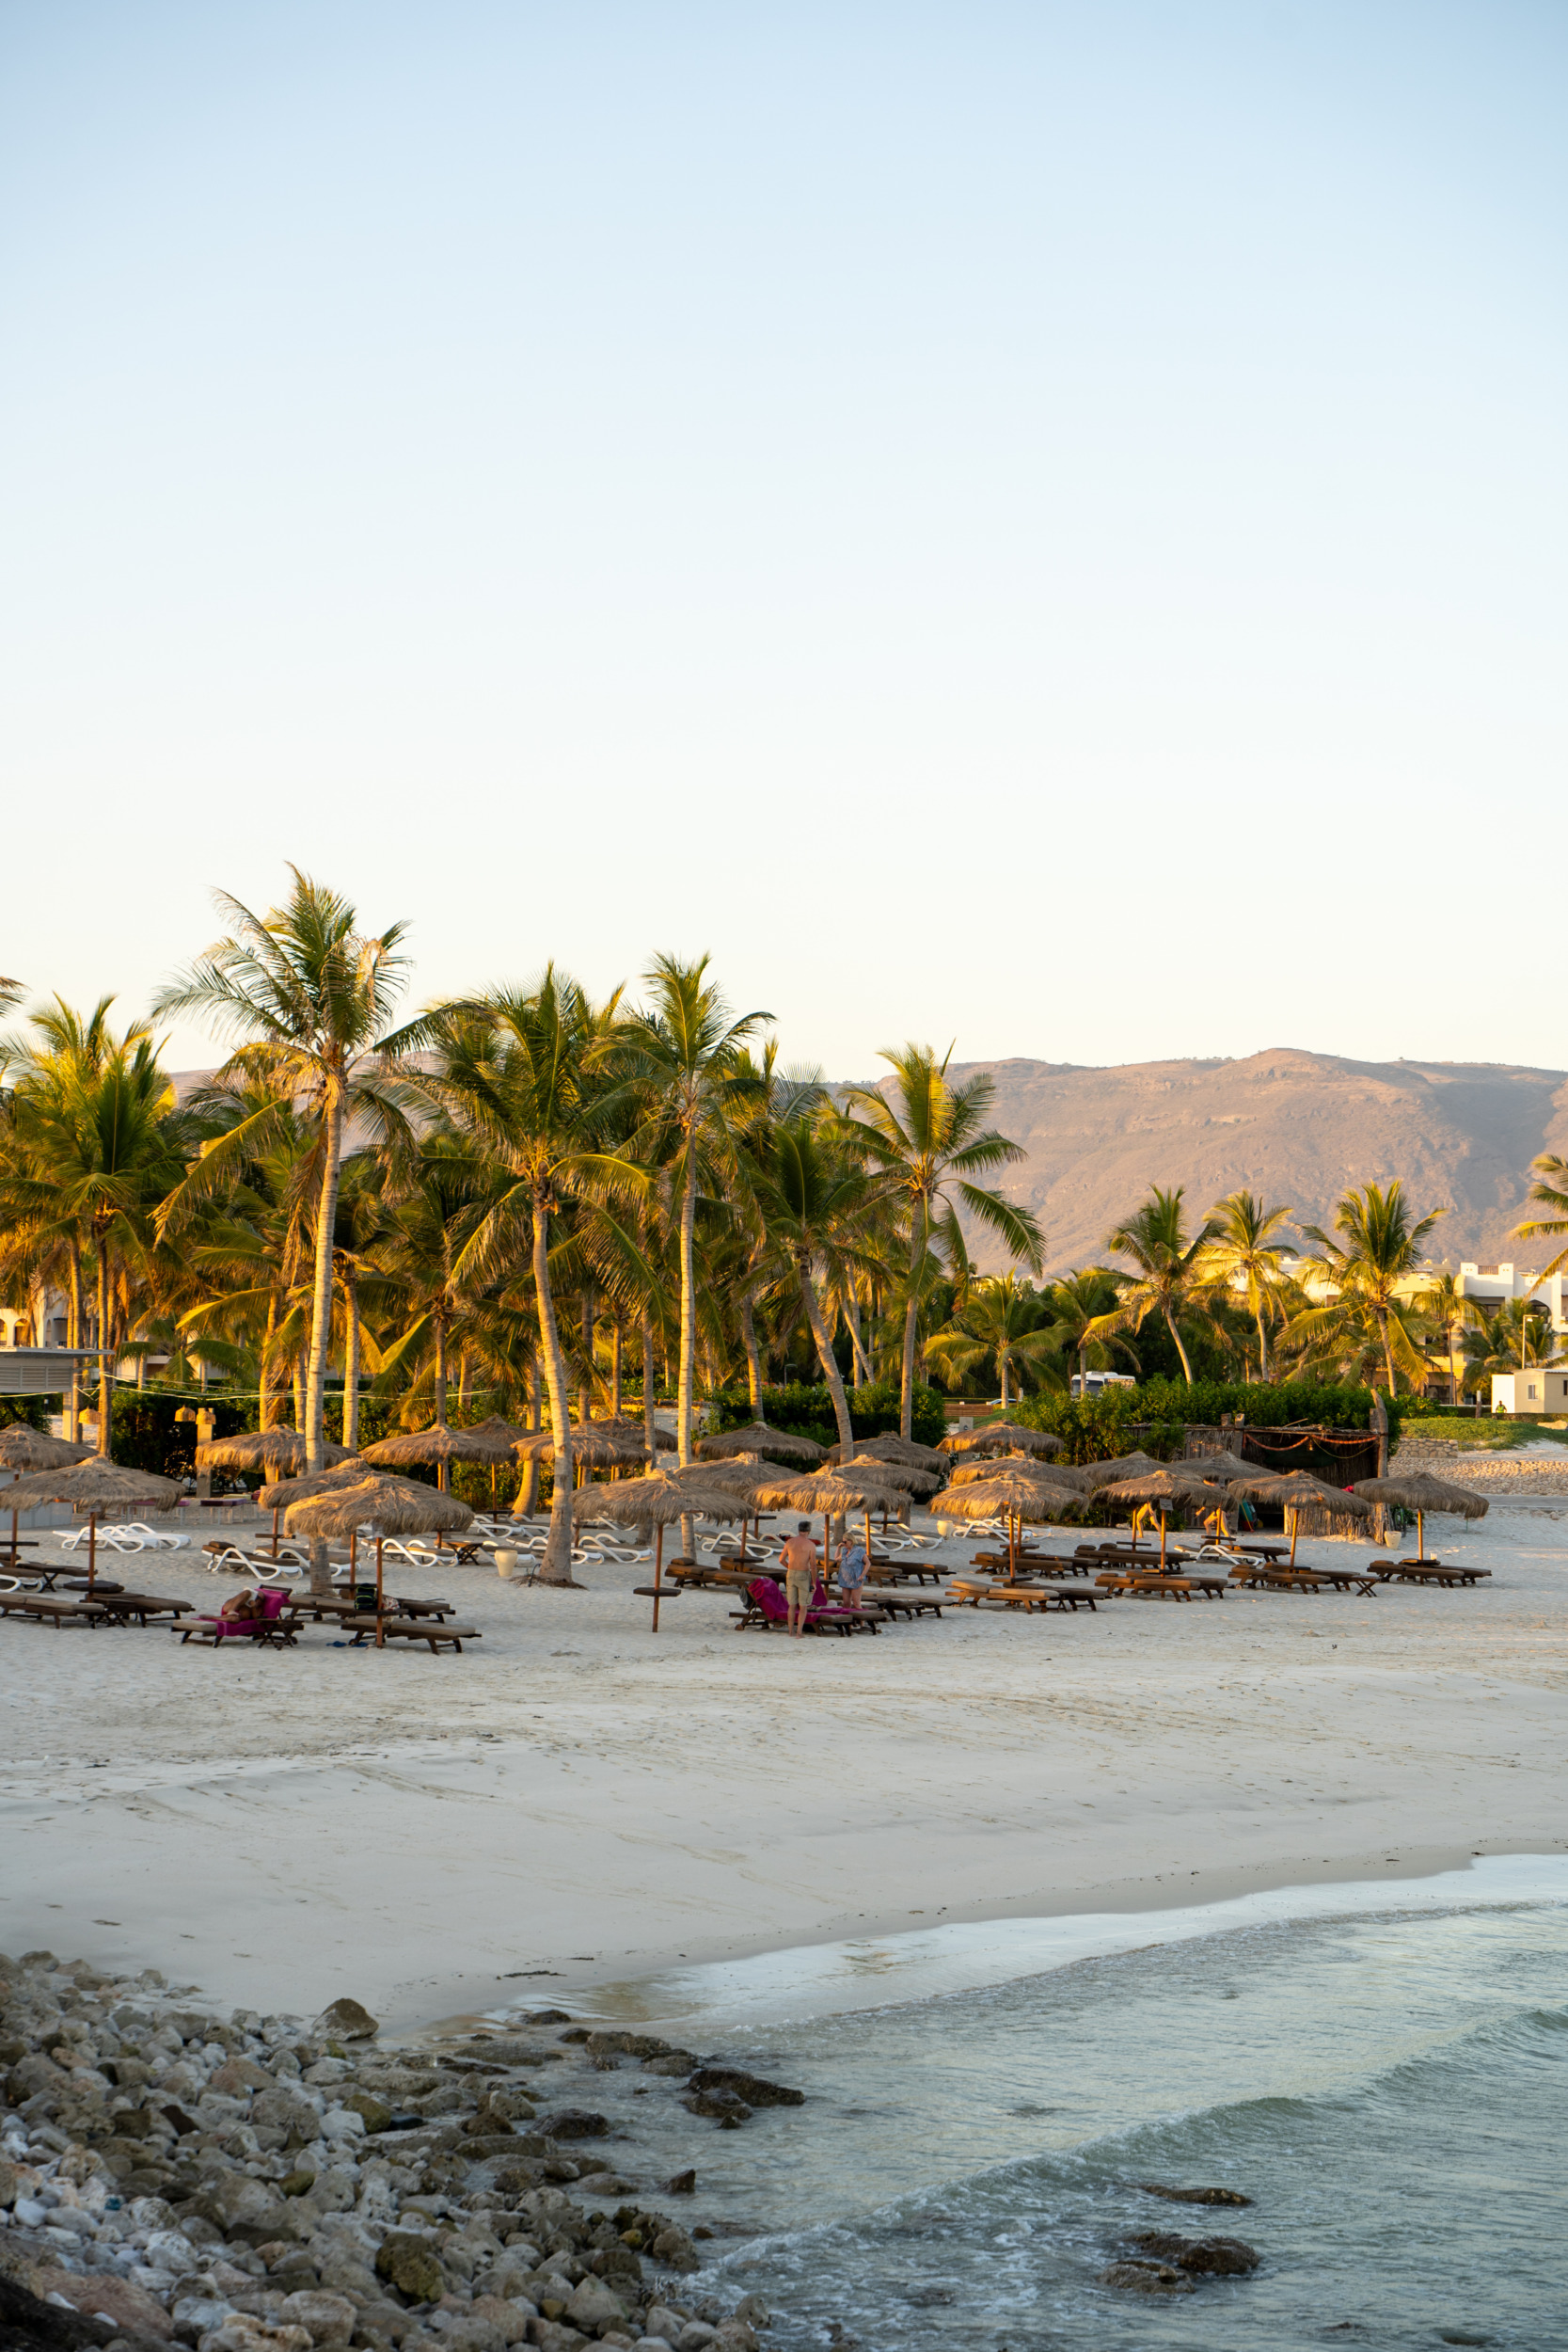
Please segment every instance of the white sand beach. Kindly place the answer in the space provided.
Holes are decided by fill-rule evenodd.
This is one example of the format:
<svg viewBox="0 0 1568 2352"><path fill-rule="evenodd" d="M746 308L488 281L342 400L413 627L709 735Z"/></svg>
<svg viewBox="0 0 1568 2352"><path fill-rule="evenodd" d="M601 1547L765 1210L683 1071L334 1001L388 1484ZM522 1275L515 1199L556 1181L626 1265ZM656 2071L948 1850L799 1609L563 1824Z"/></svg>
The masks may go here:
<svg viewBox="0 0 1568 2352"><path fill-rule="evenodd" d="M1110 1601L1096 1613L1020 1620L963 1611L846 1642L734 1633L729 1595L693 1592L669 1603L656 1639L632 1568L588 1567L584 1592L506 1585L480 1568L420 1572L420 1588L445 1591L483 1637L461 1657L355 1649L315 1626L289 1651L185 1647L168 1631L0 1624L8 1741L1 1790L0 1948L83 1955L115 1970L155 1964L225 2001L314 2010L346 1991L393 2026L700 1960L943 1920L1186 1903L1281 1883L1426 1872L1480 1853L1568 1849L1563 1597L1568 1575L1568 1500L1497 1501L1484 1522L1429 1525L1429 1546L1494 1571L1474 1590L1381 1588L1373 1598L1231 1594L1216 1604ZM183 1556L105 1564L120 1580L214 1608L232 1586ZM1365 1547L1323 1545L1323 1561L1342 1564Z"/></svg>

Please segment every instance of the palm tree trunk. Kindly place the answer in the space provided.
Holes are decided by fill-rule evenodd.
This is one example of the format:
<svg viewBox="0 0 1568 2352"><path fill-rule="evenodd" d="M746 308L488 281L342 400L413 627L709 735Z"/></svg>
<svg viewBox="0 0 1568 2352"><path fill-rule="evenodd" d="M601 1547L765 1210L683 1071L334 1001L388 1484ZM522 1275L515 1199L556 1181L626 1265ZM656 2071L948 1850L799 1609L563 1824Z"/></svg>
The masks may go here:
<svg viewBox="0 0 1568 2352"><path fill-rule="evenodd" d="M918 1225L911 1220L909 1289L901 1361L900 1434L906 1441L912 1438L912 1392L914 1382L916 1330L919 1302L917 1279L925 1259L927 1216L924 1199L921 1203Z"/></svg>
<svg viewBox="0 0 1568 2352"><path fill-rule="evenodd" d="M79 1246L73 1233L69 1247L68 1344L72 1348L82 1347L82 1270ZM78 1360L72 1361L68 1406L67 1436L71 1443L80 1443L81 1394L81 1366Z"/></svg>
<svg viewBox="0 0 1568 2352"><path fill-rule="evenodd" d="M293 1394L295 1428L303 1433L306 1421L309 1375L309 1359L307 1352L302 1349L296 1351L293 1360Z"/></svg>
<svg viewBox="0 0 1568 2352"><path fill-rule="evenodd" d="M1011 1402L1009 1387L1009 1363L1007 1355L1005 1349L999 1351L998 1361L1000 1374L1001 1400L1002 1406L1005 1412Z"/></svg>
<svg viewBox="0 0 1568 2352"><path fill-rule="evenodd" d="M592 1284L584 1287L581 1296L579 1331L581 1355L578 1413L579 1421L585 1425L592 1417L592 1390L594 1353L594 1298Z"/></svg>
<svg viewBox="0 0 1568 2352"><path fill-rule="evenodd" d="M336 1212L339 1193L343 1123L341 1104L335 1089L328 1102L324 1123L325 1158L316 1226L312 1314L303 1427L309 1473L323 1467L323 1431L325 1391L330 1339Z"/></svg>
<svg viewBox="0 0 1568 2352"><path fill-rule="evenodd" d="M680 1262L681 1282L677 1449L678 1465L685 1469L693 1459L691 1438L694 1397L695 1337L694 1226L697 1168L695 1134L689 1134L687 1140L687 1164L682 1197L680 1232Z"/></svg>
<svg viewBox="0 0 1568 2352"><path fill-rule="evenodd" d="M657 1458L657 1439L655 1417L655 1353L651 1319L644 1314L641 1327L643 1424L646 1464L651 1470Z"/></svg>
<svg viewBox="0 0 1568 2352"><path fill-rule="evenodd" d="M832 1349L831 1336L807 1266L800 1266L800 1277L802 1295L823 1373L833 1403L839 1440L846 1460L853 1451L853 1435L845 1390Z"/></svg>
<svg viewBox="0 0 1568 2352"><path fill-rule="evenodd" d="M434 1317L436 1351L434 1391L436 1425L444 1429L447 1425L447 1400L448 1379L447 1358L447 1325L444 1311L438 1307ZM450 1483L450 1465L444 1461L437 1464L437 1487L442 1492L449 1491Z"/></svg>
<svg viewBox="0 0 1568 2352"><path fill-rule="evenodd" d="M752 1297L749 1287L743 1289L740 1300L740 1325L747 1362L751 1413L753 1421L759 1422L763 1419L762 1399L763 1379L760 1355L755 1327Z"/></svg>
<svg viewBox="0 0 1568 2352"><path fill-rule="evenodd" d="M857 1290L851 1284L845 1298L845 1319L849 1334L857 1375L857 1385L869 1386L872 1378L871 1366L863 1341L861 1326L861 1305Z"/></svg>
<svg viewBox="0 0 1568 2352"><path fill-rule="evenodd" d="M620 1419L623 1406L623 1327L620 1312L616 1311L612 1323L611 1354L611 1381L610 1410L612 1418Z"/></svg>
<svg viewBox="0 0 1568 2352"><path fill-rule="evenodd" d="M269 1294L267 1317L259 1366L259 1429L263 1433L275 1425L274 1391L271 1384L273 1366L273 1349L277 1324L277 1294L276 1288Z"/></svg>
<svg viewBox="0 0 1568 2352"><path fill-rule="evenodd" d="M571 1562L573 1497L573 1456L567 1369L557 1325L548 1268L548 1208L536 1200L533 1209L533 1266L544 1365L548 1384L555 1451L550 1530L540 1570L541 1582L572 1586Z"/></svg>
<svg viewBox="0 0 1568 2352"><path fill-rule="evenodd" d="M1183 1376L1188 1385L1192 1384L1193 1376L1190 1361L1179 1331L1173 1312L1168 1305L1164 1309L1164 1318L1178 1351L1183 1370Z"/></svg>
<svg viewBox="0 0 1568 2352"><path fill-rule="evenodd" d="M532 1518L537 1506L539 1480L539 1464L536 1456L531 1455L525 1466L523 1482L513 1506L515 1516ZM530 1362L528 1372L529 1426L533 1433L542 1427L538 1361L536 1355Z"/></svg>
<svg viewBox="0 0 1568 2352"><path fill-rule="evenodd" d="M1386 1312L1378 1312L1377 1325L1386 1365L1387 1393L1391 1399L1395 1393L1395 1378L1388 1330L1388 1319Z"/></svg>
<svg viewBox="0 0 1568 2352"><path fill-rule="evenodd" d="M109 1351L109 1248L106 1234L97 1241L98 1273L98 1324L97 1343L101 1351L99 1359L99 1423L97 1452L101 1458L109 1458L112 1421L113 1360Z"/></svg>
<svg viewBox="0 0 1568 2352"><path fill-rule="evenodd" d="M345 1346L345 1367L342 1438L344 1448L356 1453L358 1444L358 1391L360 1354L360 1333L356 1284L352 1280L344 1282L347 1332Z"/></svg>
<svg viewBox="0 0 1568 2352"><path fill-rule="evenodd" d="M1260 1304L1256 1317L1259 1342L1259 1377L1261 1385L1268 1385L1268 1367L1266 1335L1262 1309Z"/></svg>

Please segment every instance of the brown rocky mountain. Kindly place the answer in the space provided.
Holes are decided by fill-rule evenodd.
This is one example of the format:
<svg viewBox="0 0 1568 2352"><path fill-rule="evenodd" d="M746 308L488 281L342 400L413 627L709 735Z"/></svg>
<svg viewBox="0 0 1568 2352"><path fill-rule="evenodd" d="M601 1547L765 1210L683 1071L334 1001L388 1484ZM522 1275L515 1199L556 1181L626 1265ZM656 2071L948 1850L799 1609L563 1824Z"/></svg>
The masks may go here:
<svg viewBox="0 0 1568 2352"><path fill-rule="evenodd" d="M1408 1061L1367 1062L1280 1048L1238 1060L1185 1060L1090 1068L1018 1058L954 1067L957 1075L985 1067L996 1083L994 1123L1024 1146L1029 1157L1009 1171L1005 1189L1039 1215L1047 1236L1047 1264L1053 1273L1103 1258L1103 1236L1157 1184L1185 1185L1188 1203L1198 1216L1226 1194L1243 1186L1291 1208L1297 1220L1329 1225L1337 1198L1352 1184L1402 1178L1415 1210L1449 1209L1430 1241L1432 1262L1545 1264L1548 1245L1510 1242L1510 1230L1524 1216L1530 1161L1544 1150L1568 1153L1568 1072L1501 1065ZM977 1257L990 1267L1003 1263L996 1248L974 1236Z"/></svg>

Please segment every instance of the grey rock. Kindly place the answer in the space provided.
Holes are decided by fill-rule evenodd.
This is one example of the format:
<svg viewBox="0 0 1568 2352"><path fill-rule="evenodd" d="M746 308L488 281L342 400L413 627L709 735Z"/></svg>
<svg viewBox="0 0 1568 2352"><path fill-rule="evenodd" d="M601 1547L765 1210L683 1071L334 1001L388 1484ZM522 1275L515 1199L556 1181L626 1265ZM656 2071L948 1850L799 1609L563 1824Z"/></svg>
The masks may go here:
<svg viewBox="0 0 1568 2352"><path fill-rule="evenodd" d="M1244 2207L1252 2204L1254 2201L1248 2196L1231 2189L1216 2186L1187 2188L1141 2182L1138 2185L1143 2192L1172 2201Z"/></svg>
<svg viewBox="0 0 1568 2352"><path fill-rule="evenodd" d="M1101 2274L1101 2283L1113 2288L1151 2295L1190 2294L1196 2292L1192 2279L1170 2265L1153 2263L1128 2261L1113 2265Z"/></svg>
<svg viewBox="0 0 1568 2352"><path fill-rule="evenodd" d="M1135 2233L1132 2240L1141 2252L1159 2261L1172 2264L1191 2275L1244 2276L1259 2268L1261 2257L1256 2249L1235 2238L1218 2235L1198 2239L1189 2239L1174 2233L1148 2232Z"/></svg>
<svg viewBox="0 0 1568 2352"><path fill-rule="evenodd" d="M346 1996L334 2001L315 2021L311 2030L318 2036L338 2041L354 2041L372 2038L379 2031L378 2021L357 2001Z"/></svg>
<svg viewBox="0 0 1568 2352"><path fill-rule="evenodd" d="M689 2077L689 2089L695 2093L728 2091L754 2108L775 2106L800 2106L805 2103L805 2094L800 2090L769 2081L741 2069L710 2065L699 2067Z"/></svg>

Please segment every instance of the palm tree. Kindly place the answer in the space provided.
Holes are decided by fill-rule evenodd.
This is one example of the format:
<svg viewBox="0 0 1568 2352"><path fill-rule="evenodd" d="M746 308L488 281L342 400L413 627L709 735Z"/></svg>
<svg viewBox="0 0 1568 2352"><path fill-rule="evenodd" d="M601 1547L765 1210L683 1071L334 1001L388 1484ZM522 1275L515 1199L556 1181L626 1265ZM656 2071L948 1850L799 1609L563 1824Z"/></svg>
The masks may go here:
<svg viewBox="0 0 1568 2352"><path fill-rule="evenodd" d="M1209 1286L1202 1268L1203 1256L1217 1230L1208 1219L1194 1235L1186 1232L1183 1207L1184 1186L1167 1190L1155 1186L1140 1208L1107 1237L1105 1247L1131 1258L1136 1270L1117 1308L1095 1327L1095 1337L1107 1336L1118 1328L1138 1330L1150 1314L1158 1314L1167 1326L1189 1386L1194 1376L1180 1326Z"/></svg>
<svg viewBox="0 0 1568 2352"><path fill-rule="evenodd" d="M423 1038L426 1024L390 1031L390 1012L404 984L406 959L399 952L406 926L396 922L375 937L359 933L356 909L347 899L291 866L294 887L287 903L261 917L226 893L215 897L235 929L210 947L185 976L159 992L156 1012L205 1014L240 1042L223 1072L268 1078L310 1116L320 1143L319 1190L314 1208L314 1264L304 1428L308 1466L314 1470L322 1461L324 1402L332 1315L334 1232L345 1125L351 1116L374 1124L388 1136L404 1130L400 1108L386 1082L399 1054ZM217 1142L165 1208L165 1227L258 1146L262 1126L277 1121L278 1108L262 1108Z"/></svg>
<svg viewBox="0 0 1568 2352"><path fill-rule="evenodd" d="M1412 1380L1423 1377L1426 1368L1413 1327L1415 1309L1398 1292L1418 1269L1422 1245L1444 1211L1433 1211L1413 1223L1401 1181L1395 1180L1385 1191L1372 1183L1346 1193L1338 1205L1333 1227L1342 1244L1313 1225L1302 1229L1319 1247L1319 1262L1336 1296L1323 1305L1295 1316L1285 1336L1333 1344L1374 1338L1384 1361L1388 1394L1395 1393L1395 1360Z"/></svg>
<svg viewBox="0 0 1568 2352"><path fill-rule="evenodd" d="M1140 1360L1130 1341L1110 1327L1129 1277L1105 1267L1092 1266L1074 1271L1051 1284L1047 1295L1054 1320L1057 1346L1062 1354L1078 1358L1079 1396L1086 1395L1086 1374L1091 1365L1096 1369L1108 1369L1114 1353L1121 1355L1138 1373Z"/></svg>
<svg viewBox="0 0 1568 2352"><path fill-rule="evenodd" d="M1471 1361L1474 1375L1481 1376L1525 1369L1546 1362L1554 1353L1549 1311L1539 1301L1527 1298L1503 1302L1492 1312L1482 1316L1483 1352Z"/></svg>
<svg viewBox="0 0 1568 2352"><path fill-rule="evenodd" d="M783 1120L772 1136L768 1160L752 1177L771 1237L790 1257L823 1375L832 1401L840 1445L852 1450L853 1435L847 1402L818 1287L840 1287L870 1260L863 1234L877 1203L877 1187L866 1170L833 1143L831 1133L807 1117Z"/></svg>
<svg viewBox="0 0 1568 2352"><path fill-rule="evenodd" d="M150 1255L152 1210L183 1173L182 1129L172 1084L158 1063L156 1047L146 1025L135 1024L118 1040L108 1031L106 1017L112 999L104 999L86 1025L63 1005L39 1022L40 1049L19 1077L17 1090L28 1116L29 1148L24 1166L13 1171L7 1187L14 1206L29 1218L61 1217L72 1226L96 1263L97 1345L100 1352L98 1452L106 1458L111 1449L114 1362L120 1318L114 1311L123 1261Z"/></svg>
<svg viewBox="0 0 1568 2352"><path fill-rule="evenodd" d="M973 1285L960 1316L927 1343L927 1354L944 1369L961 1376L977 1364L989 1361L996 1366L1004 1409L1013 1402L1012 1382L1016 1375L1022 1391L1025 1375L1032 1374L1042 1388L1062 1391L1066 1382L1052 1361L1061 1355L1059 1330L1047 1321L1050 1298L1011 1275L980 1279Z"/></svg>
<svg viewBox="0 0 1568 2352"><path fill-rule="evenodd" d="M697 1313L694 1240L699 1192L705 1179L711 1189L733 1152L728 1122L757 1100L760 1081L754 1067L741 1065L740 1051L759 1025L773 1016L757 1010L733 1020L721 993L707 978L708 956L689 964L660 954L643 978L652 998L648 1009L598 1049L621 1067L649 1113L651 1124L667 1137L674 1196L678 1203L680 1300L678 1460L683 1467L690 1462Z"/></svg>
<svg viewBox="0 0 1568 2352"><path fill-rule="evenodd" d="M1564 1243L1540 1278L1547 1280L1568 1264L1568 1160L1553 1152L1536 1156L1531 1165L1537 1180L1528 1193L1528 1200L1554 1212L1550 1216L1527 1219L1513 1229L1513 1239L1546 1237Z"/></svg>
<svg viewBox="0 0 1568 2352"><path fill-rule="evenodd" d="M1426 1316L1446 1340L1450 1381L1450 1401L1456 1405L1462 1401L1457 1363L1456 1335L1482 1325L1485 1319L1479 1300L1459 1289L1460 1279L1445 1268L1420 1294L1420 1306Z"/></svg>
<svg viewBox="0 0 1568 2352"><path fill-rule="evenodd" d="M515 1277L531 1244L532 1280L556 1454L550 1531L540 1576L547 1581L570 1585L573 1455L568 1372L556 1312L551 1263L551 1221L584 1199L617 1190L633 1197L646 1188L646 1172L626 1156L597 1149L610 1108L614 1081L594 1051L606 1027L578 985L549 969L532 991L502 991L479 1004L451 1008L437 1027L439 1068L423 1085L497 1171L494 1198L454 1262L455 1279L483 1284Z"/></svg>
<svg viewBox="0 0 1568 2352"><path fill-rule="evenodd" d="M458 1271L467 1244L488 1214L496 1194L469 1141L438 1131L423 1138L409 1172L385 1214L383 1232L374 1252L374 1266L395 1299L394 1318L403 1327L381 1350L382 1380L406 1361L421 1358L431 1375L434 1422L439 1428L448 1426L449 1356L454 1333L459 1332L472 1299ZM448 1482L447 1465L440 1465L438 1483L444 1489Z"/></svg>
<svg viewBox="0 0 1568 2352"><path fill-rule="evenodd" d="M1014 1257L1039 1274L1043 1239L1036 1216L972 1179L1024 1156L1022 1148L983 1123L994 1098L994 1084L983 1072L955 1085L946 1077L953 1049L939 1062L931 1047L911 1043L897 1052L883 1052L895 1076L893 1089L853 1089L847 1102L858 1142L890 1195L897 1197L908 1223L909 1275L900 1370L900 1431L907 1439L911 1435L916 1335L922 1291L930 1267L932 1234L941 1229L950 1255L962 1257L959 1208L1002 1238Z"/></svg>
<svg viewBox="0 0 1568 2352"><path fill-rule="evenodd" d="M1259 1198L1241 1189L1213 1206L1210 1214L1211 1240L1203 1252L1202 1268L1227 1300L1239 1297L1255 1322L1259 1342L1259 1378L1264 1385L1269 1380L1267 1322L1278 1318L1280 1289L1284 1280L1283 1249L1273 1238L1291 1214L1288 1207L1265 1208Z"/></svg>

